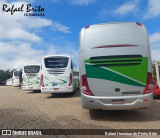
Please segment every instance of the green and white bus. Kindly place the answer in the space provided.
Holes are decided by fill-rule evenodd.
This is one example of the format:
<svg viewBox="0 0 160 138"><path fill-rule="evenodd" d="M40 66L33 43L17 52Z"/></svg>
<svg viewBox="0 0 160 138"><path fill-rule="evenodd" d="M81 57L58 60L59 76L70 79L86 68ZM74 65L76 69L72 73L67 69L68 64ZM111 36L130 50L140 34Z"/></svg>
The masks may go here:
<svg viewBox="0 0 160 138"><path fill-rule="evenodd" d="M88 26L82 29L80 33L79 61L80 84L81 98L83 108L92 109L117 110L128 110L140 108L146 108L151 106L153 99L152 91L153 87L152 82L152 74L151 57L149 40L147 32L144 26L140 23L123 23L111 23L99 24Z"/></svg>
<svg viewBox="0 0 160 138"><path fill-rule="evenodd" d="M49 55L51 56L46 56L42 58L42 62L41 77L41 92L44 93L48 93L52 94L57 93L71 93L76 91L76 90L79 86L79 80L78 76L74 75L73 72L73 65L71 57L67 55Z"/></svg>
<svg viewBox="0 0 160 138"><path fill-rule="evenodd" d="M33 64L29 65L25 65L22 70L22 82L21 86L22 90L34 90L32 91L36 90L40 90L40 76L41 72L40 65L38 64Z"/></svg>

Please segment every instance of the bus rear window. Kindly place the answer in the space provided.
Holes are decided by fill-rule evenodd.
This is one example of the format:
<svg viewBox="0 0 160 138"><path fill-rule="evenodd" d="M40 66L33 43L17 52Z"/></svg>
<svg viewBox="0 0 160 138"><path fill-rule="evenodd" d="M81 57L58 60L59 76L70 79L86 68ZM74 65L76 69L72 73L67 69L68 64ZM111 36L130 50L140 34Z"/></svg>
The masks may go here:
<svg viewBox="0 0 160 138"><path fill-rule="evenodd" d="M47 68L66 68L68 64L68 58L66 57L53 57L51 58L45 58L44 60L46 69Z"/></svg>
<svg viewBox="0 0 160 138"><path fill-rule="evenodd" d="M38 73L40 69L40 66L25 66L24 68L24 72L27 73Z"/></svg>
<svg viewBox="0 0 160 138"><path fill-rule="evenodd" d="M15 71L14 74L14 76L19 76L20 75L20 71Z"/></svg>

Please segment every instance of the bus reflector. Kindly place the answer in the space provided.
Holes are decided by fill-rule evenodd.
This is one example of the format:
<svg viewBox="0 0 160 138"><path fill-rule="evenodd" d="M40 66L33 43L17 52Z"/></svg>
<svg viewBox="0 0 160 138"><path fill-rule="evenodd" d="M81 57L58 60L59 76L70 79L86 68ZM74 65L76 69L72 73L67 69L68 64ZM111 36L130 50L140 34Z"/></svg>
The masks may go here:
<svg viewBox="0 0 160 138"><path fill-rule="evenodd" d="M81 87L80 87L82 91L82 93L86 94L87 95L93 96L93 94L90 89L88 85L88 83L87 79L86 74L85 74L81 76L81 82L80 83Z"/></svg>
<svg viewBox="0 0 160 138"><path fill-rule="evenodd" d="M153 88L152 79L153 81L152 77L152 73L150 72L148 72L147 77L147 84L142 94L147 94L152 92Z"/></svg>
<svg viewBox="0 0 160 138"><path fill-rule="evenodd" d="M68 86L71 86L72 82L72 73L70 73L69 84Z"/></svg>
<svg viewBox="0 0 160 138"><path fill-rule="evenodd" d="M41 74L40 84L43 88L44 87L43 74Z"/></svg>
<svg viewBox="0 0 160 138"><path fill-rule="evenodd" d="M147 102L148 102L148 99L145 99L142 101Z"/></svg>
<svg viewBox="0 0 160 138"><path fill-rule="evenodd" d="M138 22L136 22L137 25L142 26L142 24Z"/></svg>
<svg viewBox="0 0 160 138"><path fill-rule="evenodd" d="M89 28L91 26L86 26L85 29Z"/></svg>

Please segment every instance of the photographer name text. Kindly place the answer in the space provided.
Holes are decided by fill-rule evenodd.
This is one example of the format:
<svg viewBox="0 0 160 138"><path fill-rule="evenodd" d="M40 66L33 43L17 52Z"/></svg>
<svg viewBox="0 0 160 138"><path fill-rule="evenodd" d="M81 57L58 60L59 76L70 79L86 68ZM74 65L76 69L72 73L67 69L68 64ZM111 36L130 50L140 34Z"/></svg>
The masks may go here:
<svg viewBox="0 0 160 138"><path fill-rule="evenodd" d="M44 15L44 11L45 11L43 7L39 6L33 6L30 4L23 5L25 4L23 4L19 6L15 6L14 4L9 6L7 4L3 4L2 11L5 12L10 13L12 15L16 12L24 12L24 16L46 16Z"/></svg>

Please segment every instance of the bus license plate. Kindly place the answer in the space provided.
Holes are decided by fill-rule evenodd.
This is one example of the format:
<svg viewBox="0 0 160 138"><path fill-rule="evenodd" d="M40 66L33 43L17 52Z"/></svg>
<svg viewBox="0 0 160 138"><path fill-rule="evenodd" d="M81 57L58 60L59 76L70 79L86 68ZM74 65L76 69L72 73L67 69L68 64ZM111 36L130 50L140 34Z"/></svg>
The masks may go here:
<svg viewBox="0 0 160 138"><path fill-rule="evenodd" d="M125 103L123 99L115 99L117 100L112 100L112 104L124 104Z"/></svg>

